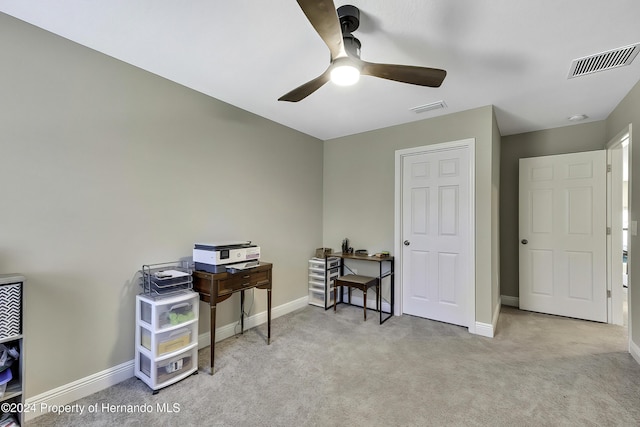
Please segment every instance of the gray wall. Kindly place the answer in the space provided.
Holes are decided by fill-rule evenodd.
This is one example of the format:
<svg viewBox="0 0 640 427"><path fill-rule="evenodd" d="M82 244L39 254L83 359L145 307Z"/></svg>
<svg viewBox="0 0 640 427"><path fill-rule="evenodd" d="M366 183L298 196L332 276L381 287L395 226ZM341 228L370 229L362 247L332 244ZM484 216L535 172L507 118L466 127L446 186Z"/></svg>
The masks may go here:
<svg viewBox="0 0 640 427"><path fill-rule="evenodd" d="M354 249L362 248L377 252L383 250L394 251L394 179L395 151L403 149L470 138L476 139L476 321L491 324L493 311L497 302L494 295L497 290L498 278L492 276L492 266L497 265L498 249L498 230L492 230L493 216L497 215L497 208L498 164L493 150L499 149L499 134L493 120L493 107L487 106L481 108L326 141L324 152L324 192L323 241L325 246L339 249L343 238L348 237Z"/></svg>
<svg viewBox="0 0 640 427"><path fill-rule="evenodd" d="M640 131L640 81L633 88L610 115L606 121L606 141L611 140L630 125L632 126L631 142L629 156L632 166L629 171L630 211L630 221L640 221L640 173L638 173L640 162L640 138L634 138L634 129L637 136ZM636 347L637 352L640 345L640 294L637 290L637 286L640 281L640 249L640 237L629 235L630 242L629 265L629 321L632 341Z"/></svg>
<svg viewBox="0 0 640 427"><path fill-rule="evenodd" d="M500 178L501 170L500 166L501 158L501 138L494 110L492 116L492 158L491 199L491 248L492 258L491 271L492 293L491 300L495 315L495 309L499 307L501 295L500 288L501 279L500 276L500 255L501 251L500 240L500 225L501 221L500 214L500 193L501 183Z"/></svg>
<svg viewBox="0 0 640 427"><path fill-rule="evenodd" d="M274 263L273 305L277 306L307 296L307 260L322 241L322 142L188 89L11 18L0 13L0 159L0 272L19 272L27 276L25 317L27 379L27 398L134 359L134 296L139 290L133 279L142 264L168 261L191 255L194 242L248 238L262 246L262 259ZM235 323L240 315L236 295L218 309L218 325ZM266 310L265 291L257 291L252 314ZM208 331L207 322L201 322L201 331Z"/></svg>
<svg viewBox="0 0 640 427"><path fill-rule="evenodd" d="M518 258L519 247L518 240L518 174L520 158L581 152L603 149L607 141L605 134L605 121L599 121L552 129L502 137L500 171L500 279L502 295L519 297Z"/></svg>

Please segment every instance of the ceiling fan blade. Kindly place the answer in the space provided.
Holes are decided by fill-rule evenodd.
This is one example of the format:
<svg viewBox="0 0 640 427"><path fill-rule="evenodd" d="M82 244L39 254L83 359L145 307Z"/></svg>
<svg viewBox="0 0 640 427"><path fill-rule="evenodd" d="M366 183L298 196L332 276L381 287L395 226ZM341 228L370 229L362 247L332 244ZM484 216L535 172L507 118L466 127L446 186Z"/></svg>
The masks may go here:
<svg viewBox="0 0 640 427"><path fill-rule="evenodd" d="M346 55L343 43L343 36L335 6L333 0L297 0L302 10L316 31L328 47L331 54L331 59Z"/></svg>
<svg viewBox="0 0 640 427"><path fill-rule="evenodd" d="M297 102L305 98L313 93L321 87L330 80L330 71L331 67L329 67L323 74L289 92L278 99L280 101Z"/></svg>
<svg viewBox="0 0 640 427"><path fill-rule="evenodd" d="M423 86L435 87L439 87L442 83L446 75L446 71L441 69L402 65L384 64L370 63L365 61L361 61L361 74L373 76L390 80Z"/></svg>

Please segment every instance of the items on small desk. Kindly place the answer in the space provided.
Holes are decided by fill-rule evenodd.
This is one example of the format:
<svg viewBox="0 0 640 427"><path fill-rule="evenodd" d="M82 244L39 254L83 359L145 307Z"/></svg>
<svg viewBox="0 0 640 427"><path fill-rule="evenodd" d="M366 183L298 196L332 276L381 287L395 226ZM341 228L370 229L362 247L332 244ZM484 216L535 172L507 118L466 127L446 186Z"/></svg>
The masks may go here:
<svg viewBox="0 0 640 427"><path fill-rule="evenodd" d="M328 248L322 247L321 248L317 248L315 252L315 257L318 258L328 258L326 257L333 253L333 249L332 248Z"/></svg>
<svg viewBox="0 0 640 427"><path fill-rule="evenodd" d="M387 251L383 251L370 255L374 257L385 258L390 256L390 253Z"/></svg>
<svg viewBox="0 0 640 427"><path fill-rule="evenodd" d="M353 248L351 247L349 247L349 241L346 237L342 242L342 253L344 254L353 253Z"/></svg>
<svg viewBox="0 0 640 427"><path fill-rule="evenodd" d="M193 260L195 264L195 269L212 273L224 273L229 267L238 270L249 268L256 265L260 257L260 247L256 245L251 244L251 241L225 241L227 242L204 243L195 243L193 251ZM246 263L254 261L254 265L241 265L238 263Z"/></svg>
<svg viewBox="0 0 640 427"><path fill-rule="evenodd" d="M257 260L254 261L244 262L237 263L226 265L227 272L234 273L236 273L240 271L248 270L255 267L259 265L261 263Z"/></svg>

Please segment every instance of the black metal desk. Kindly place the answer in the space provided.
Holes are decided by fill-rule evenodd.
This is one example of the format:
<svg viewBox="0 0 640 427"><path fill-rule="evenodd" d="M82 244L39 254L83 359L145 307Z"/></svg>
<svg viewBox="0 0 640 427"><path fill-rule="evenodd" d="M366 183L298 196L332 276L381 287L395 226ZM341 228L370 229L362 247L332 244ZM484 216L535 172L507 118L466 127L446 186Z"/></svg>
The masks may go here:
<svg viewBox="0 0 640 427"><path fill-rule="evenodd" d="M353 260L373 262L377 262L379 265L378 274L377 278L379 283L380 289L376 296L377 300L377 307L379 307L380 324L384 323L387 320L394 315L394 295L395 291L394 286L394 256L389 256L385 257L339 253L335 253L328 256L340 258L340 276L344 276L345 264L345 260ZM390 293L390 303L389 312L384 312L382 302L382 279L389 277ZM389 263L387 271L383 267L383 263ZM342 292L340 295L340 303L344 303ZM333 304L338 304L337 297ZM363 301L363 305L366 305L366 301ZM383 317L386 313L389 316ZM350 300L348 304L351 304Z"/></svg>

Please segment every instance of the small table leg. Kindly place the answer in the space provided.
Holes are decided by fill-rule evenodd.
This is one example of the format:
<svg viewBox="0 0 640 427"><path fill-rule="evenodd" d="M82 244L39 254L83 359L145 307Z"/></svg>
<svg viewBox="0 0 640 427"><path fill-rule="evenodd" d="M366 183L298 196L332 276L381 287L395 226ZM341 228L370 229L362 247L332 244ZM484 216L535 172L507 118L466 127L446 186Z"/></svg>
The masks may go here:
<svg viewBox="0 0 640 427"><path fill-rule="evenodd" d="M244 330L244 309L245 291L243 290L239 293L241 293L241 334L243 334Z"/></svg>
<svg viewBox="0 0 640 427"><path fill-rule="evenodd" d="M216 305L211 305L210 308L210 375L213 375L214 371L214 362L215 342L216 320Z"/></svg>
<svg viewBox="0 0 640 427"><path fill-rule="evenodd" d="M272 292L271 288L267 288L268 306L268 336L267 334L268 341L268 345L270 344L271 330L271 316L272 296Z"/></svg>

